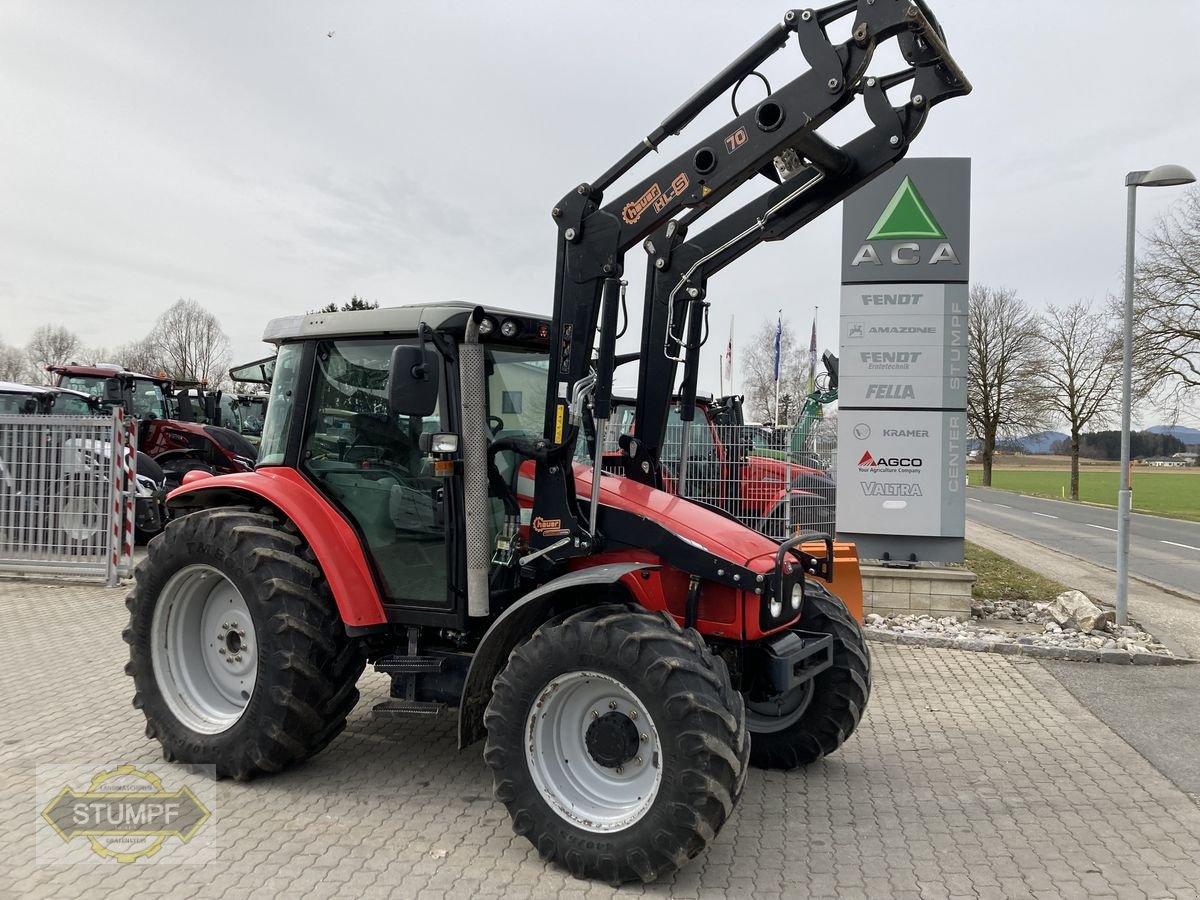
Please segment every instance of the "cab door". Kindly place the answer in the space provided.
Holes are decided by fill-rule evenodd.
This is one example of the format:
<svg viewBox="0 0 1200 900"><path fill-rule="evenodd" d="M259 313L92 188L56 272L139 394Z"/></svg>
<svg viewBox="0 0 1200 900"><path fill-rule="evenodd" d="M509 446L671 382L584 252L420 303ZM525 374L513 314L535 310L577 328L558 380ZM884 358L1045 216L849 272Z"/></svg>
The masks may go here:
<svg viewBox="0 0 1200 900"><path fill-rule="evenodd" d="M375 569L386 603L448 611L451 607L445 481L433 475L433 459L418 448L421 433L444 430L441 400L429 416L398 415L389 411L387 385L392 351L401 340L371 338L320 341L317 345L307 424L301 454L301 469L354 526Z"/></svg>

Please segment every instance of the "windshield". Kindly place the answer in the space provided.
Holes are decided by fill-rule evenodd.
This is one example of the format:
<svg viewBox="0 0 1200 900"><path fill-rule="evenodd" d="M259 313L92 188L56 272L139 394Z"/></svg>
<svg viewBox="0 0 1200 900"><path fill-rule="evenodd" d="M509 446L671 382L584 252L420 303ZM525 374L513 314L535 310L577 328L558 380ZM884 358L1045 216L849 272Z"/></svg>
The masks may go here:
<svg viewBox="0 0 1200 900"><path fill-rule="evenodd" d="M166 418L170 416L167 410L166 401L161 387L158 383L147 378L134 378L128 413L137 418ZM106 383L109 379L103 376L85 375L67 375L61 381L60 386L87 394L99 401L104 412L108 413L112 412L112 405L104 402L106 397Z"/></svg>
<svg viewBox="0 0 1200 900"><path fill-rule="evenodd" d="M26 414L37 409L37 403L34 393L6 393L0 395L0 414L9 415Z"/></svg>
<svg viewBox="0 0 1200 900"><path fill-rule="evenodd" d="M544 351L518 350L488 346L486 353L489 425L494 436L513 435L536 438L541 436L544 428L546 389L550 363Z"/></svg>
<svg viewBox="0 0 1200 900"><path fill-rule="evenodd" d="M244 435L261 435L263 428L266 407L267 403L266 397L239 400L241 426L239 430Z"/></svg>
<svg viewBox="0 0 1200 900"><path fill-rule="evenodd" d="M259 466L278 466L284 463L287 438L294 404L294 395L302 349L302 344L289 344L282 346L277 356L267 413L262 428L262 436L258 460Z"/></svg>
<svg viewBox="0 0 1200 900"><path fill-rule="evenodd" d="M55 399L53 409L54 415L87 416L95 415L95 411L88 401L82 397L66 394L58 394Z"/></svg>

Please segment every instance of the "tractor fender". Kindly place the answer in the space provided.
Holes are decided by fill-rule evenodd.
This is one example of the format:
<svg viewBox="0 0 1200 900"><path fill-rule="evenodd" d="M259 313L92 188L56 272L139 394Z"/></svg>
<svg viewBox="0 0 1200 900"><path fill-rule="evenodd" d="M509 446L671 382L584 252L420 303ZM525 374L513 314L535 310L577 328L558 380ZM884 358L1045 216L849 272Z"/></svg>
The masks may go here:
<svg viewBox="0 0 1200 900"><path fill-rule="evenodd" d="M345 628L353 635L357 630L386 624L387 620L371 570L354 529L299 473L292 469L270 467L248 472L193 479L172 491L168 498L168 507L179 513L214 507L265 502L276 509L294 524L312 552L328 583Z"/></svg>
<svg viewBox="0 0 1200 900"><path fill-rule="evenodd" d="M605 564L577 570L558 577L534 589L504 611L492 624L484 635L471 660L459 705L459 749L464 748L484 737L483 714L492 694L492 682L517 644L548 619L556 601L561 599L564 591L586 586L615 584L632 572L659 567L655 562L623 562Z"/></svg>

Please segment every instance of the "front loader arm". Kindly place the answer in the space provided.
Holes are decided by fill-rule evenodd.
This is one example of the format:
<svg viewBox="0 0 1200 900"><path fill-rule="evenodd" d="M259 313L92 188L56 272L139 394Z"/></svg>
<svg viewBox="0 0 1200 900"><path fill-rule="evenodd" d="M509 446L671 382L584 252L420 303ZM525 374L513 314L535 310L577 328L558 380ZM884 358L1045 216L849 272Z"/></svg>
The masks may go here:
<svg viewBox="0 0 1200 900"><path fill-rule="evenodd" d="M633 433L621 439L624 474L649 485L663 487L660 461L669 409L674 395L678 363L685 362L680 415L686 424L693 419L698 370L700 320L707 315L707 279L761 243L785 239L901 160L924 124L931 106L969 89L930 67L882 78L868 78L860 90L873 127L839 148L813 137L814 154L822 160L796 169L786 180L689 240L687 231L701 211L694 211L664 226L647 240L648 261L639 380ZM914 82L911 97L902 107L892 108L885 91L911 78ZM686 490L686 464L675 483ZM684 440L690 430L684 425Z"/></svg>
<svg viewBox="0 0 1200 900"><path fill-rule="evenodd" d="M538 447L531 546L556 561L593 552L595 529L580 515L571 463L581 414L590 397L596 421L606 422L610 412L619 288L626 250L685 209L707 210L749 179L789 154L818 157L822 148L813 131L855 98L877 45L895 36L912 67L934 69L964 92L970 87L948 54L936 23L921 0L845 0L821 10L794 10L609 169L595 184L582 184L566 195L553 210L558 236L550 362L543 439ZM670 135L678 132L731 86L788 43L793 32L810 68L787 84L605 205L603 191ZM852 36L838 45L826 33L827 25L854 13ZM592 353L598 350L598 362L592 387Z"/></svg>

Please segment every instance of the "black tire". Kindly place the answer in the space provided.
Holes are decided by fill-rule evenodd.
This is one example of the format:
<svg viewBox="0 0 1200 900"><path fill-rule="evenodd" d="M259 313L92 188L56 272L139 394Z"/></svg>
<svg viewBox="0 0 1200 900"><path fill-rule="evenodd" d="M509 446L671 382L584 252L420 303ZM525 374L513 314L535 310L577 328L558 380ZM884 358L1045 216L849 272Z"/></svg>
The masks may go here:
<svg viewBox="0 0 1200 900"><path fill-rule="evenodd" d="M130 646L130 660L125 669L135 682L133 705L146 715L146 735L161 742L165 761L214 766L217 776L246 780L259 774L277 772L322 750L345 728L346 718L359 699L356 684L366 662L359 644L347 637L325 578L294 526L274 516L241 507L200 510L169 522L163 533L150 542L148 557L137 567L135 588L126 599L131 621L122 636ZM165 586L181 570L198 565L217 570L239 591L250 616L257 645L256 680L240 717L224 730L209 734L192 728L172 708L156 675L152 651L154 614Z"/></svg>
<svg viewBox="0 0 1200 900"><path fill-rule="evenodd" d="M751 734L751 762L759 768L791 769L812 763L837 750L855 732L868 701L871 685L870 657L861 628L842 602L816 581L806 580L805 605L796 630L829 634L833 637L831 666L812 680L812 694L804 708L790 715L795 720L780 730L767 730L768 724L761 705L748 698L758 711L747 711L747 727Z"/></svg>
<svg viewBox="0 0 1200 900"><path fill-rule="evenodd" d="M515 832L530 840L545 860L563 865L577 878L599 878L615 884L638 879L648 882L672 872L705 849L729 817L745 783L749 750L741 696L732 686L723 660L712 655L695 629L683 630L667 615L620 603L584 608L547 623L516 648L494 683L494 693L484 718L488 733L484 756L494 775L495 796L508 808ZM651 804L634 823L619 829L600 832L579 827L552 807L535 783L526 749L533 739L525 730L531 708L548 694L558 678L577 672L597 673L615 679L643 705L658 735L663 777Z"/></svg>

